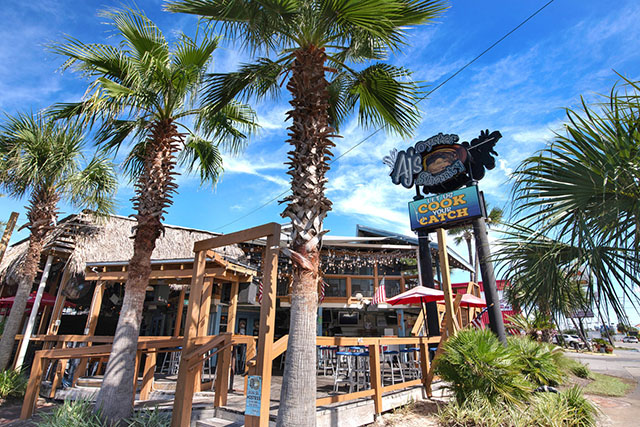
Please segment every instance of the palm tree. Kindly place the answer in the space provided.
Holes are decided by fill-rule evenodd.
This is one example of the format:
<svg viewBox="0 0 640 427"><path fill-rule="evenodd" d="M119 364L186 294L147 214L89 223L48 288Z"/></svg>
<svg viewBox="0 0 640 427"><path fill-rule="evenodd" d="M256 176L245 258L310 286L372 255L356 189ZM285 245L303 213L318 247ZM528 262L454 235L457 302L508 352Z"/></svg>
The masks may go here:
<svg viewBox="0 0 640 427"><path fill-rule="evenodd" d="M461 244L463 240L466 242L467 246L470 265L474 266L474 271L470 273L470 280L475 282L478 275L478 262L477 249L475 252L475 258L472 248L473 228L471 224L466 224L449 229L447 234L454 236L454 243L457 245ZM494 206L490 211L486 221L487 226L490 228L500 223L503 217L503 210Z"/></svg>
<svg viewBox="0 0 640 427"><path fill-rule="evenodd" d="M167 3L170 11L200 15L221 28L228 37L237 40L251 52L265 55L252 64L245 64L235 73L210 76L207 99L215 109L236 96L247 98L274 95L284 83L291 96L287 118L292 120L288 142L294 147L289 153L289 171L292 193L284 200L287 204L282 215L291 220L293 227L290 247L286 249L293 262L293 278L288 348L278 416L278 426L315 425L315 375L308 375L315 370L316 315L320 257L319 248L324 231L323 221L332 204L325 195L326 177L338 128L357 107L360 124L384 127L406 136L419 122L420 116L416 106L421 88L412 81L408 70L379 62L357 71L362 63L384 59L389 53L397 51L404 43L407 27L430 22L445 10L444 1L386 0L354 1L350 0L178 0Z"/></svg>
<svg viewBox="0 0 640 427"><path fill-rule="evenodd" d="M99 214L110 213L113 209L112 198L117 188L117 181L112 163L99 155L87 161L83 152L85 145L82 127L76 122L55 122L38 114L18 114L14 116L7 116L0 127L0 188L10 196L18 198L29 197L30 201L27 207L27 227L30 231L27 254L21 268L21 277L10 314L6 322L0 343L0 370L7 368L16 336L38 268L46 236L55 225L58 215L58 202L64 201L78 208L88 208Z"/></svg>
<svg viewBox="0 0 640 427"><path fill-rule="evenodd" d="M639 84L626 80L622 92L615 87L600 103L589 105L582 99L582 111L567 110L567 122L562 133L558 133L545 149L523 161L514 173L514 213L519 219L517 224L537 229L531 236L539 235L557 243L562 251L571 250L570 266L574 269L590 272L588 291L590 297L595 294L612 307L618 316L624 317L624 308L621 303L620 292L634 302L639 300L632 287L640 284L640 136L640 89Z"/></svg>
<svg viewBox="0 0 640 427"><path fill-rule="evenodd" d="M110 20L122 42L116 46L103 44L87 44L71 38L53 47L54 51L69 58L63 68L73 68L91 79L88 94L81 103L58 105L56 113L60 116L82 114L89 123L102 119L98 138L105 150L117 152L129 138L133 140L124 164L125 171L135 184L136 196L132 199L137 222L133 237L134 253L130 261L123 303L110 356L101 389L97 397L96 406L108 421L119 421L131 415L133 399L122 396L133 396L134 364L145 293L151 268L150 260L157 239L163 231L162 221L177 187L175 176L179 174L176 166L182 166L188 172L197 171L203 183L215 183L222 172L221 149L238 152L243 148L247 135L255 129L254 113L250 108L231 100L218 108L199 107L198 92L219 40L204 32L200 41L181 34L172 48L158 27L141 12L127 9L105 12L103 16ZM193 119L193 130L187 126Z"/></svg>

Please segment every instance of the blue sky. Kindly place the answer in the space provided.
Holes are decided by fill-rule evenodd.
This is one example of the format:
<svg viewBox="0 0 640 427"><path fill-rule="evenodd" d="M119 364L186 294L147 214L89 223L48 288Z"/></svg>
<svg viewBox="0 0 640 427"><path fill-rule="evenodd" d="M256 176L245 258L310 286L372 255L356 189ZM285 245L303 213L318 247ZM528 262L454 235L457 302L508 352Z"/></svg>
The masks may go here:
<svg viewBox="0 0 640 427"><path fill-rule="evenodd" d="M634 0L607 2L595 0L557 0L536 17L419 105L424 116L415 138L405 140L381 132L333 164L329 174L328 195L335 204L325 223L334 235L353 235L357 223L409 233L407 206L413 192L392 184L382 158L392 148L400 149L439 132L459 134L462 140L474 138L481 129L501 130L503 137L496 148L500 155L497 169L489 172L480 185L491 205L508 207L509 195L508 177L519 161L541 148L564 118L564 107L576 106L581 94L589 98L608 91L617 79L614 70L634 79L640 77L640 5ZM58 71L63 60L44 47L68 34L85 42L115 42L97 12L122 3L99 1L37 1L5 0L0 18L0 111L11 114L20 111L38 110L57 102L80 100L87 84L74 73ZM165 222L226 233L270 221L280 221L281 206L274 202L261 209L256 209L289 187L284 163L287 151L285 114L288 94L284 92L279 100L255 105L263 128L242 156L225 158L225 175L215 189L201 187L196 177L181 176L179 192ZM434 87L544 4L547 0L489 0L451 0L451 7L436 24L411 31L409 46L389 61L413 69L416 77ZM161 0L137 1L137 5L172 39L181 32L193 33L196 18L163 12ZM226 40L216 54L213 71L229 71L250 58ZM343 128L334 153L338 156L370 134L371 129L361 129L355 119ZM118 194L118 214L131 214L132 186L123 184ZM0 198L0 218L6 218L13 209L23 214L25 202ZM12 240L27 236L21 231ZM63 214L73 211L62 205Z"/></svg>

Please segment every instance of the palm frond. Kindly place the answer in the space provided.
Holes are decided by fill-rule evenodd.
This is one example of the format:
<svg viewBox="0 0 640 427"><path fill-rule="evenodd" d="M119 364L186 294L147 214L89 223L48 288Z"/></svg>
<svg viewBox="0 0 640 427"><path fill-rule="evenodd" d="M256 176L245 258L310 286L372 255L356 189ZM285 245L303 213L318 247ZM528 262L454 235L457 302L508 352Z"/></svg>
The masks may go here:
<svg viewBox="0 0 640 427"><path fill-rule="evenodd" d="M420 122L420 115L417 104L423 89L419 85L410 80L410 72L405 69L385 64L375 64L352 76L345 90L347 94L345 98L345 103L348 108L358 104L358 119L363 126L383 127L404 136L409 136Z"/></svg>
<svg viewBox="0 0 640 427"><path fill-rule="evenodd" d="M182 166L186 168L189 173L196 171L198 172L202 183L206 183L215 184L218 180L223 171L223 159L217 145L211 141L192 135L187 141L184 148L179 155L178 163Z"/></svg>

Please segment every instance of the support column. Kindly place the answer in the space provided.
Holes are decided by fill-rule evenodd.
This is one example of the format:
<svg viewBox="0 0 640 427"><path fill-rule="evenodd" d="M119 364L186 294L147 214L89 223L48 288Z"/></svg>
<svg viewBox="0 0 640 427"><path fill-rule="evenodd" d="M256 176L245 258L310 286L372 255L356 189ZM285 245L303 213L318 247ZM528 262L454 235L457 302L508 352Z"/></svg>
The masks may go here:
<svg viewBox="0 0 640 427"><path fill-rule="evenodd" d="M206 251L198 251L195 255L187 315L184 334L184 338L174 401L174 407L172 413L172 427L190 426L192 407L192 401L195 388L195 371L189 371L189 360L184 356L190 353L195 347L195 342L194 338L197 337L200 313L202 292L206 262Z"/></svg>
<svg viewBox="0 0 640 427"><path fill-rule="evenodd" d="M180 331L182 324L182 320L184 304L185 296L185 288L183 287L180 292L176 318L173 335L174 337L178 337L180 335Z"/></svg>
<svg viewBox="0 0 640 427"><path fill-rule="evenodd" d="M239 283L239 279L235 277L232 283L230 303L228 310L227 327L227 332L235 333L236 320L238 299Z"/></svg>
<svg viewBox="0 0 640 427"><path fill-rule="evenodd" d="M472 221L473 229L476 241L476 246L481 269L481 273L487 306L490 324L490 328L502 343L506 345L506 338L499 298L497 292L493 265L490 259L490 251L485 220L484 218L479 218Z"/></svg>
<svg viewBox="0 0 640 427"><path fill-rule="evenodd" d="M420 284L429 288L435 288L433 273L432 258L430 248L430 241L428 233L424 231L418 231L419 246L418 253L418 263L420 279ZM437 303L435 302L426 303L428 335L431 336L436 336L440 335L440 328L438 318Z"/></svg>
<svg viewBox="0 0 640 427"><path fill-rule="evenodd" d="M48 255L38 288L24 334L24 336L20 343L18 350L18 354L15 365L15 370L21 370L22 366L33 330L44 290L49 274L52 262L53 262L53 255Z"/></svg>
<svg viewBox="0 0 640 427"><path fill-rule="evenodd" d="M440 265L442 277L441 288L444 293L445 311L445 319L448 335L451 336L456 333L456 322L455 318L456 314L453 301L451 287L450 272L448 258L446 239L446 233L444 229L438 228L437 233Z"/></svg>
<svg viewBox="0 0 640 427"><path fill-rule="evenodd" d="M272 349L274 336L276 304L276 289L278 269L278 261L280 234L280 227L276 226L273 233L267 237L266 245L263 258L263 296L261 305L258 347L258 355L256 359L256 373L262 377L260 418L245 415L245 425L249 427L256 426L265 427L269 426L269 418L272 368L273 362Z"/></svg>
<svg viewBox="0 0 640 427"><path fill-rule="evenodd" d="M103 298L105 285L102 281L98 281L95 286L89 312L84 331L84 335L89 336L93 336L96 329ZM90 358L82 358L75 371L72 382L72 386L75 386L79 378L86 370ZM90 342L86 344L88 347L92 345Z"/></svg>

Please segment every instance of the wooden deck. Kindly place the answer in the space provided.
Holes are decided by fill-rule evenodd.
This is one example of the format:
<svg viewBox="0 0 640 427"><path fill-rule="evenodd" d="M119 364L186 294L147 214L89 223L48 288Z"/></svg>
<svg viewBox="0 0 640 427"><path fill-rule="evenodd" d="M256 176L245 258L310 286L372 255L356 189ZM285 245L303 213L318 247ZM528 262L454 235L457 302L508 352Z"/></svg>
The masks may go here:
<svg viewBox="0 0 640 427"><path fill-rule="evenodd" d="M214 391L204 391L195 393L193 397L193 410L191 418L191 426L207 427L216 424L210 424L208 420L215 418L238 422L244 424L245 397L243 393L244 377L237 374L234 378L234 392L229 392L226 406L214 408ZM339 402L317 407L317 427L356 427L374 422L375 411L373 399L367 397L344 402ZM135 405L136 409L147 407L170 413L173 409L177 376L157 377L148 400L136 400ZM73 400L81 398L93 400L101 384L101 376L80 378L75 387L57 390L55 400ZM413 401L426 398L423 387L415 386L401 390L384 393L382 399L383 411L392 410ZM278 410L282 377L279 372L272 376L269 424L274 426ZM317 399L333 395L333 376L317 376ZM434 396L441 397L444 392L439 383L434 381L433 388ZM48 383L43 383L42 392L48 396Z"/></svg>

